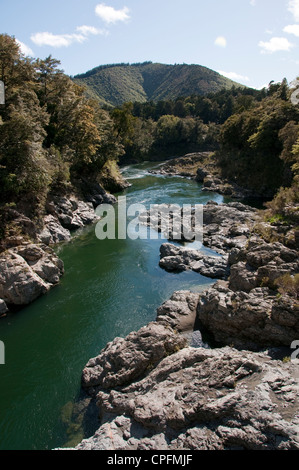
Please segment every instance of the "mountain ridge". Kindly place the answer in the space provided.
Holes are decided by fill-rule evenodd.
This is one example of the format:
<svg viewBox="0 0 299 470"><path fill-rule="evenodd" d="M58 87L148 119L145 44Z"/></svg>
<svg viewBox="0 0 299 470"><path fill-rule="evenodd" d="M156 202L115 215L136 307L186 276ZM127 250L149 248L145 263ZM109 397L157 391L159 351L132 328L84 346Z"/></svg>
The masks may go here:
<svg viewBox="0 0 299 470"><path fill-rule="evenodd" d="M78 74L72 78L75 82L86 87L86 92L89 97L96 99L103 105L114 106L118 106L128 101L137 102L172 100L182 96L186 97L195 94L205 95L209 93L217 92L221 89L229 89L234 86L244 88L245 86L238 83L227 78L215 71L204 66L193 64L166 64L147 62L132 64L123 63L98 66L83 74Z"/></svg>

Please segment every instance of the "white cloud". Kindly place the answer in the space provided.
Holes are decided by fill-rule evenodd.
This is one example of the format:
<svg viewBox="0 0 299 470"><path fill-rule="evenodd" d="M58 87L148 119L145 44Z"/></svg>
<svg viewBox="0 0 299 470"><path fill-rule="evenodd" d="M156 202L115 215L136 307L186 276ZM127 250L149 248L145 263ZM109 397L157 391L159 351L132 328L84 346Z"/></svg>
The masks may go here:
<svg viewBox="0 0 299 470"><path fill-rule="evenodd" d="M113 24L119 21L125 21L129 19L130 19L129 13L129 9L126 6L119 10L117 10L110 6L108 6L104 4L98 4L95 8L96 15L100 17L103 21L109 24Z"/></svg>
<svg viewBox="0 0 299 470"><path fill-rule="evenodd" d="M87 39L85 35L79 34L68 34L58 35L48 32L39 32L31 35L31 39L36 45L41 46L51 46L57 48L62 47L66 47L70 46L73 42L78 42L82 43Z"/></svg>
<svg viewBox="0 0 299 470"><path fill-rule="evenodd" d="M86 41L89 35L103 35L108 33L104 30L98 29L92 26L83 25L76 28L76 33L71 34L67 34L57 35L52 33L46 32L42 32L31 35L31 39L37 46L49 46L57 48L62 47L67 47L74 43L82 43Z"/></svg>
<svg viewBox="0 0 299 470"><path fill-rule="evenodd" d="M85 36L92 35L106 35L108 32L105 30L96 28L92 26L83 25L78 27L77 26L76 31L77 31Z"/></svg>
<svg viewBox="0 0 299 470"><path fill-rule="evenodd" d="M299 25L295 24L291 25L289 25L284 28L283 31L296 36L299 37Z"/></svg>
<svg viewBox="0 0 299 470"><path fill-rule="evenodd" d="M259 47L263 50L260 51L265 54L266 53L273 53L279 51L289 51L293 46L293 44L288 41L288 39L281 37L273 37L267 42L260 41L259 43Z"/></svg>
<svg viewBox="0 0 299 470"><path fill-rule="evenodd" d="M244 81L248 82L251 80L246 76L245 76L238 74L234 72L227 72L218 70L218 74L219 73L224 76L232 80L239 81Z"/></svg>
<svg viewBox="0 0 299 470"><path fill-rule="evenodd" d="M256 6L256 0L250 0L250 4L253 6Z"/></svg>
<svg viewBox="0 0 299 470"><path fill-rule="evenodd" d="M20 46L20 50L25 56L29 56L33 57L34 55L34 54L31 48L24 43L16 39L17 44Z"/></svg>
<svg viewBox="0 0 299 470"><path fill-rule="evenodd" d="M227 41L225 37L221 36L220 36L218 37L217 37L214 43L216 46L223 47L223 48L226 47L227 43Z"/></svg>
<svg viewBox="0 0 299 470"><path fill-rule="evenodd" d="M293 15L296 22L299 22L299 0L290 0L288 3L288 9Z"/></svg>

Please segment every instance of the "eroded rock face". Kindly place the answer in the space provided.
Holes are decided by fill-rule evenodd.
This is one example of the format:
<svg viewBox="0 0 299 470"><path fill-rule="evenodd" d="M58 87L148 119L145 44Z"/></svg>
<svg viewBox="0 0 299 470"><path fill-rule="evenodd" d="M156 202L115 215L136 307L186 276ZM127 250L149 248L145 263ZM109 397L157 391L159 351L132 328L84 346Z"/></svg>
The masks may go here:
<svg viewBox="0 0 299 470"><path fill-rule="evenodd" d="M291 274L298 272L298 253L278 243L268 244L258 237L252 236L252 228L257 219L256 210L239 203L220 205L210 202L204 209L204 244L223 256L208 256L197 250L191 250L168 243L161 246L160 267L175 271L192 269L207 276L223 278L200 294L183 291L175 292L170 299L158 308L156 321L123 339L119 338L108 344L98 357L89 361L83 372L82 385L97 402L101 424L95 435L79 444L76 449L135 450L217 450L239 449L262 450L299 450L299 360L282 361L273 359L273 352L278 355L281 346L290 347L291 343L299 338L299 306L295 295L284 293L278 296L275 287L277 278L286 273ZM199 327L219 344L218 349L211 349L200 340L196 348L185 333Z"/></svg>
<svg viewBox="0 0 299 470"><path fill-rule="evenodd" d="M257 211L251 207L237 202L225 204L218 204L212 201L206 204L203 208L203 244L221 254L227 254L231 249L235 248L242 249L247 242L251 235L252 228L258 218Z"/></svg>
<svg viewBox="0 0 299 470"><path fill-rule="evenodd" d="M298 409L299 387L298 389L299 360L287 364L280 361L274 361L265 353L240 352L229 347L214 350L201 348L196 349L187 347L160 360L152 370L144 371L140 377L121 385L118 380L110 382L110 386L95 391L100 416L102 417L102 424L94 436L81 442L75 449L82 450L102 449L109 450L160 450L193 449L197 450L252 449L260 450L273 449L299 449L298 427L299 423ZM149 327L149 336L155 343L155 332ZM105 359L103 355L97 366L105 367ZM115 361L118 362L118 354L115 350Z"/></svg>
<svg viewBox="0 0 299 470"><path fill-rule="evenodd" d="M50 248L44 245L29 244L13 248L0 254L0 298L4 300L6 304L21 306L29 304L41 295L45 293L52 287L57 284L64 271L63 263Z"/></svg>
<svg viewBox="0 0 299 470"><path fill-rule="evenodd" d="M82 378L82 383L84 388L94 387L109 388L126 384L136 379L144 374L146 370L153 367L164 357L183 347L186 343L185 338L175 333L172 329L160 322L153 322L141 329L137 332L133 332L125 338L116 338L113 342L109 343L99 356L90 360L87 364L83 371Z"/></svg>
<svg viewBox="0 0 299 470"><path fill-rule="evenodd" d="M221 283L216 283L213 287L209 288L200 297L197 309L198 318L203 326L212 334L215 340L223 344L232 344L240 349L245 348L256 350L265 347L288 346L299 337L299 307L295 300L288 296L283 296L279 298L267 288L255 288L248 293L241 291L233 291Z"/></svg>
<svg viewBox="0 0 299 470"><path fill-rule="evenodd" d="M0 316L5 314L8 310L7 306L4 300L2 299L0 299Z"/></svg>
<svg viewBox="0 0 299 470"><path fill-rule="evenodd" d="M69 241L71 238L71 231L73 231L96 222L99 219L96 215L92 202L85 202L75 197L68 198L64 197L56 197L49 203L47 207L49 214L44 219L44 226L38 235L38 239L43 243L49 245L58 243L64 241Z"/></svg>

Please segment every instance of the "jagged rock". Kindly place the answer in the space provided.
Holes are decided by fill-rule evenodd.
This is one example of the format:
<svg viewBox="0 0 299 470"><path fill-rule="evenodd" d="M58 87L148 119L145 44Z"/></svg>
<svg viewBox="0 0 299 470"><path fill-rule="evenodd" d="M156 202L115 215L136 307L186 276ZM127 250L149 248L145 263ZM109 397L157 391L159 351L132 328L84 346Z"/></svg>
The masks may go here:
<svg viewBox="0 0 299 470"><path fill-rule="evenodd" d="M160 267L168 271L178 271L192 270L201 274L201 275L215 279L226 279L229 273L227 256L208 256L197 250L190 248L178 247L167 243L160 246L160 261L159 263Z"/></svg>
<svg viewBox="0 0 299 470"><path fill-rule="evenodd" d="M243 249L250 237L252 229L258 218L258 214L256 210L251 207L238 202L223 204L212 203L209 201L203 208L203 244L221 254L225 254L230 250L234 248Z"/></svg>
<svg viewBox="0 0 299 470"><path fill-rule="evenodd" d="M0 254L0 296L6 303L18 306L27 305L46 292L52 287L58 283L60 278L63 273L63 263L50 248L44 245L39 245L28 244L28 245L13 248Z"/></svg>
<svg viewBox="0 0 299 470"><path fill-rule="evenodd" d="M229 286L232 290L249 292L256 287L261 286L266 286L275 289L277 279L286 274L296 274L299 270L298 252L290 249L279 243L267 243L260 239L254 238L247 243L246 247L238 250L236 248L230 252L228 262L230 266L230 284Z"/></svg>
<svg viewBox="0 0 299 470"><path fill-rule="evenodd" d="M71 235L70 231L64 228L61 224L57 218L52 215L47 215L44 219L44 226L42 230L38 235L38 239L43 243L49 245L54 244L65 241L69 241L71 239Z"/></svg>
<svg viewBox="0 0 299 470"><path fill-rule="evenodd" d="M43 228L38 235L38 239L43 243L50 245L65 241L69 241L71 238L71 231L73 231L96 222L99 218L96 214L92 202L85 202L75 197L65 198L67 197L57 197L47 204L48 215L44 217L44 224Z"/></svg>
<svg viewBox="0 0 299 470"><path fill-rule="evenodd" d="M111 387L95 391L101 422L101 426L91 438L84 440L77 446L76 450L227 450L233 449L256 450L299 450L298 424L299 370L299 360L286 363L274 360L266 353L241 352L229 347L218 349L191 348L187 347L160 360L152 370L148 370L146 374L121 385L117 379ZM156 339L151 328L148 332L148 345ZM106 367L104 354L97 366ZM114 351L114 362L118 364L119 352ZM137 365L133 362L131 368Z"/></svg>
<svg viewBox="0 0 299 470"><path fill-rule="evenodd" d="M188 292L190 291L181 291L173 293L170 299L163 303L157 310L157 321L163 321L170 325L174 329L180 332L186 332L193 331L196 319L196 312L199 296L199 294Z"/></svg>
<svg viewBox="0 0 299 470"><path fill-rule="evenodd" d="M57 217L61 224L65 229L71 230L75 230L84 226L92 223L98 220L91 202L85 202L74 197L70 198L61 197L59 198L54 198L52 205L52 214Z"/></svg>
<svg viewBox="0 0 299 470"><path fill-rule="evenodd" d="M152 367L164 357L185 346L186 340L181 335L175 334L173 330L162 323L153 322L141 329L137 332L133 332L125 338L116 338L103 350L99 356L90 360L84 369L82 375L82 383L84 388L96 387L107 388L123 385L132 381L144 374L146 370Z"/></svg>
<svg viewBox="0 0 299 470"><path fill-rule="evenodd" d="M295 299L288 296L279 297L270 293L269 288L254 288L248 293L241 291L236 292L221 283L217 283L208 289L200 296L197 311L198 318L202 326L209 331L217 342L224 344L233 344L238 348L257 350L264 347L279 346L288 346L299 337L299 307Z"/></svg>

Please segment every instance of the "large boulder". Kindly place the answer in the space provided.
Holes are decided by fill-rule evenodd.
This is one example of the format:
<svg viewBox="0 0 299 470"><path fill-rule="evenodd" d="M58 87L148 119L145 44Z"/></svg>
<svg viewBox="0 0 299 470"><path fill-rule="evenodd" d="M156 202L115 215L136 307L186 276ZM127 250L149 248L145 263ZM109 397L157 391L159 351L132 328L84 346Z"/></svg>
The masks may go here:
<svg viewBox="0 0 299 470"><path fill-rule="evenodd" d="M29 304L41 295L47 292L52 287L57 284L64 271L63 263L50 248L45 245L28 244L23 246L15 247L0 254L0 298L4 300L7 305L21 306Z"/></svg>

